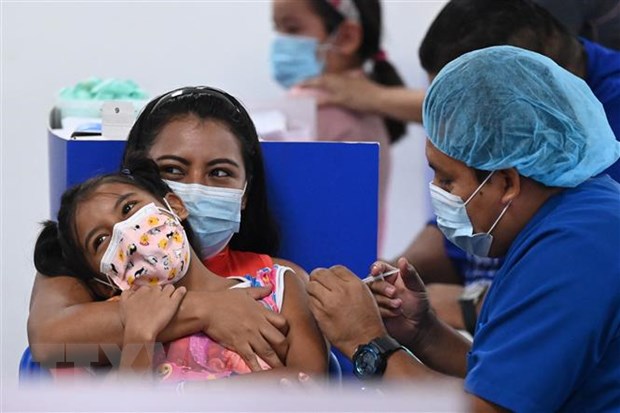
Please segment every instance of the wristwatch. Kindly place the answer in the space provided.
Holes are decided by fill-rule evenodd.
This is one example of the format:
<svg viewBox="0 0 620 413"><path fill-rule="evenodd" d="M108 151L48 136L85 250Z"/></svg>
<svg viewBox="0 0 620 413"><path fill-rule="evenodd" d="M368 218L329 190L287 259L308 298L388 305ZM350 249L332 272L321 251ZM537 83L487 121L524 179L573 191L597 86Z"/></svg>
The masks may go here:
<svg viewBox="0 0 620 413"><path fill-rule="evenodd" d="M387 335L372 339L369 343L361 345L357 348L352 358L353 364L353 371L356 377L361 379L378 378L382 376L387 366L387 360L391 354L400 349L405 349L395 339Z"/></svg>
<svg viewBox="0 0 620 413"><path fill-rule="evenodd" d="M463 292L459 299L461 310L466 331L468 331L473 337L477 322L477 317L476 306L484 296L489 286L487 283L474 283L465 287Z"/></svg>

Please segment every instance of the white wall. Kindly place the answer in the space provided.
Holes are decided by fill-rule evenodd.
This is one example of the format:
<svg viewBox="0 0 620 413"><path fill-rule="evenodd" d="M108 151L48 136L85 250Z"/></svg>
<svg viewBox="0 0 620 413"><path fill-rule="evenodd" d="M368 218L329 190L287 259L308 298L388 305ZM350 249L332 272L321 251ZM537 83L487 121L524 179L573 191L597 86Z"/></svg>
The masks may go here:
<svg viewBox="0 0 620 413"><path fill-rule="evenodd" d="M275 97L281 92L269 75L268 52L271 35L270 5L268 1L249 1L235 2L216 1L197 3L69 3L1 3L2 61L1 195L0 270L2 281L2 377L10 382L16 378L18 360L26 344L26 325L29 297L34 275L31 256L40 221L48 217L48 187L46 125L48 113L60 88L92 76L132 79L153 95L180 85L205 84L218 86L245 100ZM426 186L423 135L419 126L410 126L410 136L393 147L394 163L387 237L383 255L389 257L401 251L426 219ZM412 1L385 1L385 49L410 86L425 87L426 81L417 59L417 48L426 29L445 1Z"/></svg>

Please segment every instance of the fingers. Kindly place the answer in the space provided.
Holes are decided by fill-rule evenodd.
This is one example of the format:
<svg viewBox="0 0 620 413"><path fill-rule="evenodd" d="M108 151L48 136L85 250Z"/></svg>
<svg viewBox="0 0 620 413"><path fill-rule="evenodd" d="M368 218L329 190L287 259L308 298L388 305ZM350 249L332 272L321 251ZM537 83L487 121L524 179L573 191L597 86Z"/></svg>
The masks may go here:
<svg viewBox="0 0 620 413"><path fill-rule="evenodd" d="M258 287L254 287L245 289L248 293L250 297L251 297L255 300L259 300L266 297L270 294L271 294L273 290L273 286L269 285L265 285L267 286Z"/></svg>
<svg viewBox="0 0 620 413"><path fill-rule="evenodd" d="M265 345L261 348L255 348L255 350L262 359L273 368L282 366L288 352L288 343L286 337L278 330L270 326L261 330L261 333L264 339ZM258 343L262 345L264 343L260 342Z"/></svg>
<svg viewBox="0 0 620 413"><path fill-rule="evenodd" d="M394 298L396 294L396 289L393 284L387 281L376 281L368 285L375 296L380 295L389 298Z"/></svg>
<svg viewBox="0 0 620 413"><path fill-rule="evenodd" d="M394 267L388 263L383 261L375 261L371 266L370 271L372 275L376 275L390 271L395 269L395 267Z"/></svg>
<svg viewBox="0 0 620 413"><path fill-rule="evenodd" d="M257 356L249 343L245 346L236 348L237 353L239 354L246 363L250 369L254 372L263 371L258 361Z"/></svg>
<svg viewBox="0 0 620 413"><path fill-rule="evenodd" d="M281 314L270 311L267 310L265 313L266 317L270 324L276 328L283 336L287 336L289 329L289 325L287 319L283 316Z"/></svg>
<svg viewBox="0 0 620 413"><path fill-rule="evenodd" d="M171 298L173 302L175 302L177 306L179 305L186 294L187 290L184 286L182 286L176 289L175 288L170 298Z"/></svg>

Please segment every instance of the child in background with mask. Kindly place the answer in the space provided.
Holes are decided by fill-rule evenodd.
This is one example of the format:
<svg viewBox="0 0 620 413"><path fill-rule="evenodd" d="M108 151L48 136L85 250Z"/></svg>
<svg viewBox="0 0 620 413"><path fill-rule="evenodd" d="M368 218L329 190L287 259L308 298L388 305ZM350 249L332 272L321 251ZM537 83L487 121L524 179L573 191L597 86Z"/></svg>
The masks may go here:
<svg viewBox="0 0 620 413"><path fill-rule="evenodd" d="M275 264L256 273L224 278L213 273L204 265L190 244L194 235L186 221L189 214L182 201L160 178L154 161L140 159L127 161L128 171L93 178L65 192L62 199L57 222L47 222L37 241L35 249L35 265L38 271L48 274L67 274L83 280L101 297L111 297L122 291L120 308L125 330L121 367L148 371L153 365L161 380L177 382L214 379L252 372L250 368L239 355L200 332L169 343L152 354L157 336L173 317L186 291L216 291L228 289L272 285L272 294L262 300L263 305L287 318L290 328L286 338L290 343L284 368L275 369L278 378L289 372L297 375L298 371L321 373L326 371L327 360L325 344L308 308L304 284L289 268Z"/></svg>
<svg viewBox="0 0 620 413"><path fill-rule="evenodd" d="M381 48L381 9L379 0L273 0L273 20L277 35L272 46L271 61L274 78L293 95L318 95L321 91L295 87L301 82L324 73L341 73L353 76L366 76L383 85L400 86L404 84L394 67L388 62L386 54ZM383 118L375 114L358 112L339 107L332 106L318 108L318 140L380 142L379 207L379 240L381 245L384 223L386 195L390 171L390 144L399 140L406 132L406 125L393 119ZM367 74L363 69L367 66L373 67Z"/></svg>

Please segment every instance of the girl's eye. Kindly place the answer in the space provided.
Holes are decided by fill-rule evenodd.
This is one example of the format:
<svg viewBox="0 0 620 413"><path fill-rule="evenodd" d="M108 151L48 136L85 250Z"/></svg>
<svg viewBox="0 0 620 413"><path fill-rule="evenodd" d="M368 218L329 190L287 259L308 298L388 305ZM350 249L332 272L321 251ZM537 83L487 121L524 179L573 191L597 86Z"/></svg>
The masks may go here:
<svg viewBox="0 0 620 413"><path fill-rule="evenodd" d="M122 208L122 212L123 216L127 215L133 208L136 204L138 202L132 201L125 203Z"/></svg>
<svg viewBox="0 0 620 413"><path fill-rule="evenodd" d="M94 250L97 251L100 245L104 242L107 237L107 235L101 235L97 237L96 237L93 242Z"/></svg>

